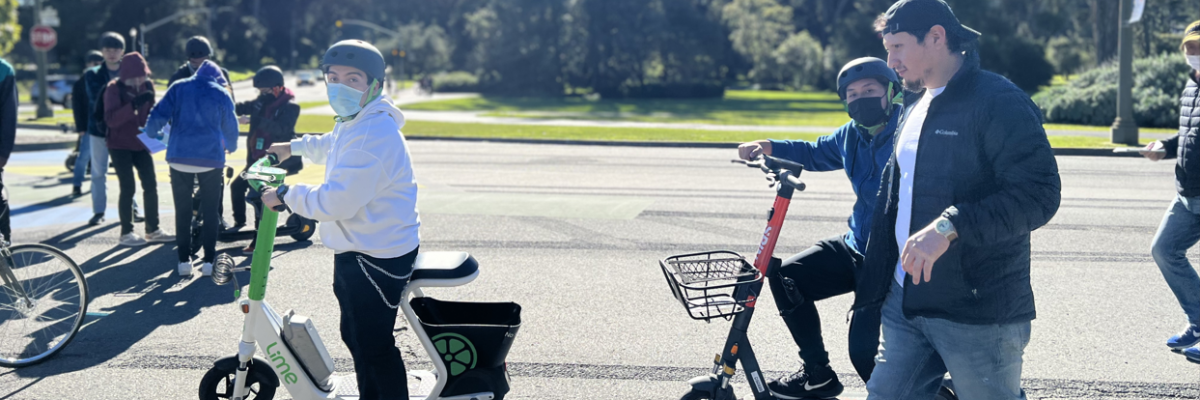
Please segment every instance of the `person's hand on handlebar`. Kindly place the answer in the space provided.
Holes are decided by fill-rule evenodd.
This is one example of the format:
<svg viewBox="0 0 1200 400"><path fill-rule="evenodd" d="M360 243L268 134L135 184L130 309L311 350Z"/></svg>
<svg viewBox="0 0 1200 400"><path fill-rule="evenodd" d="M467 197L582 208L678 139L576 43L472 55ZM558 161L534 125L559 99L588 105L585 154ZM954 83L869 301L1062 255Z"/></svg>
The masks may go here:
<svg viewBox="0 0 1200 400"><path fill-rule="evenodd" d="M282 143L280 144L275 144L270 147L266 150L267 153L276 155L279 163L291 157L291 143Z"/></svg>
<svg viewBox="0 0 1200 400"><path fill-rule="evenodd" d="M1167 155L1163 152L1164 146L1162 142L1157 140L1148 144L1143 151L1140 152L1141 155L1148 159L1152 161L1158 161L1162 159Z"/></svg>
<svg viewBox="0 0 1200 400"><path fill-rule="evenodd" d="M761 140L759 141L749 142L739 145L738 150L739 158L749 161L755 160L762 155L772 155L772 145L770 141L766 140Z"/></svg>
<svg viewBox="0 0 1200 400"><path fill-rule="evenodd" d="M263 188L261 195L261 200L265 206L269 209L273 209L278 206L283 204L281 200L278 198L277 189L274 187L270 187L268 186Z"/></svg>

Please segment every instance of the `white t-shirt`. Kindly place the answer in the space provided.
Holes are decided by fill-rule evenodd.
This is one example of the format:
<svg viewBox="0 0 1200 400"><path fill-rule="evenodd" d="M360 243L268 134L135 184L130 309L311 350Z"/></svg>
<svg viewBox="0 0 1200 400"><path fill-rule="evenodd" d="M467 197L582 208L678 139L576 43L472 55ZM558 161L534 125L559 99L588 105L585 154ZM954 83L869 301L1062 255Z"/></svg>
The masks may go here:
<svg viewBox="0 0 1200 400"><path fill-rule="evenodd" d="M922 128L926 119L931 101L945 90L945 87L927 90L925 95L913 106L906 119L896 145L897 160L900 171L900 179L898 213L895 223L895 235L899 250L902 254L908 239L912 217L913 185L917 151ZM903 286L906 273L902 267L903 260L898 260L895 271L895 280Z"/></svg>

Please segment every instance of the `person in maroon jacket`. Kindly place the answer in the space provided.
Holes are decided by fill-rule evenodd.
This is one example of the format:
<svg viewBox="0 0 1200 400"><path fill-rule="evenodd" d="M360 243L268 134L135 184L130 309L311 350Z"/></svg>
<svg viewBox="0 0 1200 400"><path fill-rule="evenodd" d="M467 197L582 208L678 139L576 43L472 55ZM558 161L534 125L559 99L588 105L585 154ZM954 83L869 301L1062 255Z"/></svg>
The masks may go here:
<svg viewBox="0 0 1200 400"><path fill-rule="evenodd" d="M139 246L151 242L172 242L175 238L160 230L159 222L157 186L153 161L150 153L138 137L155 102L154 84L148 79L151 71L141 55L135 52L124 55L121 63L118 77L107 84L102 95L105 119L108 128L107 145L119 183L119 195L118 208L121 226L120 246ZM143 189L146 237L142 238L133 231L133 198L136 190L134 176L135 168Z"/></svg>

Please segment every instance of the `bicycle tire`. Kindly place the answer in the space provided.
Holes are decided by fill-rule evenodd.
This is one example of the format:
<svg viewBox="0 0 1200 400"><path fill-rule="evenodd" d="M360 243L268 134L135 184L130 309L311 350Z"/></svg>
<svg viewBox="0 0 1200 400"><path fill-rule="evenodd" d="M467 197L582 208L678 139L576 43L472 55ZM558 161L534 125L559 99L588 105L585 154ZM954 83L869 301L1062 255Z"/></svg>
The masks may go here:
<svg viewBox="0 0 1200 400"><path fill-rule="evenodd" d="M51 342L46 345L45 350L38 351L35 345L36 339L23 347L33 350L37 353L26 357L27 350L17 353L15 358L7 348L0 348L0 367L15 368L30 366L45 361L66 347L76 336L85 319L89 300L86 278L83 272L71 258L61 251L53 247L40 244L22 244L10 248L14 265L11 270L20 282L34 282L25 289L32 292L29 297L34 298L34 306L22 308L28 312L20 316L12 290L0 284L0 333L6 333L10 331L2 328L8 320L5 316L14 316L27 322L35 317L48 318L36 313L40 302L53 299L62 289L62 302L77 295L78 303L78 314L56 319L62 322L52 322L45 330L56 325L70 323L69 329L53 336L43 333L42 337L50 338ZM24 275L32 275L37 272L30 270L38 265L31 263L42 258L33 258L38 254L60 262L66 267L64 271L54 271L42 280L20 278ZM61 286L55 280L47 279L65 273L70 275L64 277ZM62 305L44 310L48 312L60 309ZM19 337L34 337L36 331ZM75 306L69 306L66 311L72 312ZM0 341L1 345L10 341ZM51 282L56 285L47 287Z"/></svg>

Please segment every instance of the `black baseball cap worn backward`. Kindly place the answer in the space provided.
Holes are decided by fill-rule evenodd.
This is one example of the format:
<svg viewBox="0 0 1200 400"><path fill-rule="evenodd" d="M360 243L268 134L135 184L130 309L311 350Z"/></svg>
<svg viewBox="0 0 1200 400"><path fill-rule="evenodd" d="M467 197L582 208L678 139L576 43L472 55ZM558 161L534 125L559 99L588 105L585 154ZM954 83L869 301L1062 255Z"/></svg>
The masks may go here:
<svg viewBox="0 0 1200 400"><path fill-rule="evenodd" d="M886 25L880 33L884 35L905 32L926 32L934 26L939 25L946 29L947 35L951 35L965 39L973 39L982 35L977 31L962 25L949 6L942 0L900 0L891 6L885 14Z"/></svg>

